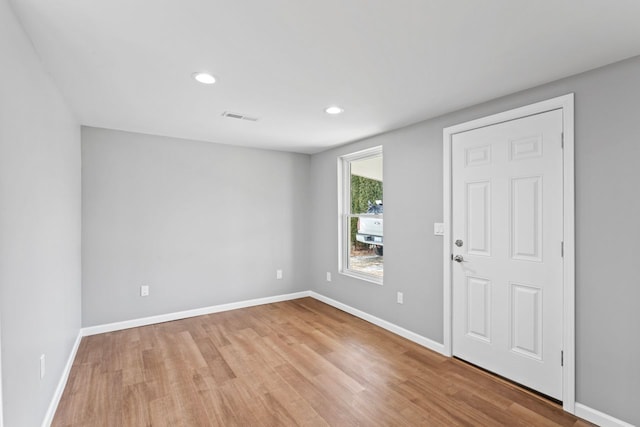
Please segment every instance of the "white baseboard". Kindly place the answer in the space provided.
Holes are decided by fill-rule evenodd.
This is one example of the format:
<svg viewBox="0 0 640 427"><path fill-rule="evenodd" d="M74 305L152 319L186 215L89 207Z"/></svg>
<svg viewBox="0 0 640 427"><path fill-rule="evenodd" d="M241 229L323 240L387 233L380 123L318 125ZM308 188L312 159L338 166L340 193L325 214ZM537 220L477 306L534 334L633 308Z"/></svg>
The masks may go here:
<svg viewBox="0 0 640 427"><path fill-rule="evenodd" d="M82 336L87 336L154 324L232 310L254 306L279 302L307 297L311 297L346 312L369 322L439 353L444 354L444 345L427 338L387 321L312 291L300 292L218 305L142 318L82 328L81 332Z"/></svg>
<svg viewBox="0 0 640 427"><path fill-rule="evenodd" d="M387 321L312 291L300 292L218 305L148 317L88 327L81 329L82 336L87 336L154 324L226 311L307 297L311 297L346 312L369 322L439 353L444 354L444 345Z"/></svg>
<svg viewBox="0 0 640 427"><path fill-rule="evenodd" d="M75 341L57 386L53 397L51 401L42 424L42 427L49 427L52 422L60 400L64 391L74 361L82 338L82 333L80 330Z"/></svg>
<svg viewBox="0 0 640 427"><path fill-rule="evenodd" d="M65 386L82 337L132 328L226 311L307 297L311 297L353 315L434 351L444 355L444 345L434 341L389 322L347 305L312 291L299 292L212 306L142 318L82 328L79 333L55 392L42 425L44 427L49 427L52 422Z"/></svg>
<svg viewBox="0 0 640 427"><path fill-rule="evenodd" d="M82 335L87 336L154 324L177 320L209 314L249 307L301 298L310 296L308 291L261 298L200 308L130 320L100 325L82 328Z"/></svg>
<svg viewBox="0 0 640 427"><path fill-rule="evenodd" d="M42 427L50 426L65 388L82 337L92 335L187 318L237 309L307 297L311 297L362 319L438 353L446 355L444 345L387 321L313 291L304 291L300 292L212 306L172 313L89 327L80 330L72 349L42 424ZM630 424L582 404L575 403L575 415L603 427L635 427Z"/></svg>
<svg viewBox="0 0 640 427"><path fill-rule="evenodd" d="M631 424L630 424L599 411L582 404L576 402L575 407L575 415L586 420L598 425L602 427L635 427Z"/></svg>
<svg viewBox="0 0 640 427"><path fill-rule="evenodd" d="M444 345L387 321L337 301L313 291L309 291L309 296L334 307L360 318L407 339L436 352L445 355Z"/></svg>

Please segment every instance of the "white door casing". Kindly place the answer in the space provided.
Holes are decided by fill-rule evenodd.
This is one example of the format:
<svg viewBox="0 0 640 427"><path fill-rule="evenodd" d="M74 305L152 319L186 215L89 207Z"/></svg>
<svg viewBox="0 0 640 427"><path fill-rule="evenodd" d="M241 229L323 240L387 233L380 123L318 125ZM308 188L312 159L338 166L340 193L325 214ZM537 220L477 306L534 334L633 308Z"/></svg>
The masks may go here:
<svg viewBox="0 0 640 427"><path fill-rule="evenodd" d="M462 358L562 401L565 411L574 412L574 283L573 168L573 94L444 129L445 177L445 237L444 330L445 352ZM461 255L465 261L459 263L451 260L453 255ZM461 248L453 244L458 239L462 241Z"/></svg>

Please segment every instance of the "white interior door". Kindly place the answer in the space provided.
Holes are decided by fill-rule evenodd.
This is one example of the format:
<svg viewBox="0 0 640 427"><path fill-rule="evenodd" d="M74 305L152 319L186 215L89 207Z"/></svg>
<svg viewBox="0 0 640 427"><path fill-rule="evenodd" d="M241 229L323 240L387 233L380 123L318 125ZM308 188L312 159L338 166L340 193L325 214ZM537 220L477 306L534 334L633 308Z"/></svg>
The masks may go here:
<svg viewBox="0 0 640 427"><path fill-rule="evenodd" d="M452 223L453 256L462 257L452 261L453 354L470 362L557 399L562 400L562 377L561 354L562 347L563 273L562 246L563 231L562 110L556 110L455 134L452 138Z"/></svg>

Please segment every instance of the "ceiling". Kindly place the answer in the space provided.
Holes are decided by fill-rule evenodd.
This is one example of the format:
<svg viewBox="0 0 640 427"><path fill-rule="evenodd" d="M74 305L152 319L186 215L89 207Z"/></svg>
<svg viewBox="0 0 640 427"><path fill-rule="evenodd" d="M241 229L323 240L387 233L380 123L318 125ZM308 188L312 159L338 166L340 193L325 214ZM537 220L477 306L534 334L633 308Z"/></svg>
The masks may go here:
<svg viewBox="0 0 640 427"><path fill-rule="evenodd" d="M262 148L311 153L396 128L640 54L640 1L634 0L262 0L12 0L12 4L42 60L81 123L85 125ZM219 81L207 87L191 79L195 71L210 71ZM222 117L225 110L258 118L257 122ZM326 115L323 108L338 104L345 112L336 116Z"/></svg>

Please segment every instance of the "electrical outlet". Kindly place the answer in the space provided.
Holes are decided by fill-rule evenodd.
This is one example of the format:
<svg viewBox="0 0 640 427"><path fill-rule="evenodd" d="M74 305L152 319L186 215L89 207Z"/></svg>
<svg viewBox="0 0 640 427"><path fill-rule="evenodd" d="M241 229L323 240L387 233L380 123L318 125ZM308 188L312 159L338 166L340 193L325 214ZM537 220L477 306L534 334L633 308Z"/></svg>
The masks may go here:
<svg viewBox="0 0 640 427"><path fill-rule="evenodd" d="M403 304L403 293L401 292L397 292L397 303L399 304Z"/></svg>
<svg viewBox="0 0 640 427"><path fill-rule="evenodd" d="M279 269L276 272L276 279L281 280L279 279L283 279L283 271Z"/></svg>
<svg viewBox="0 0 640 427"><path fill-rule="evenodd" d="M140 296L144 297L149 295L149 286L147 285L141 285L140 290Z"/></svg>
<svg viewBox="0 0 640 427"><path fill-rule="evenodd" d="M327 282L331 282L332 281L331 272L326 272L326 280Z"/></svg>
<svg viewBox="0 0 640 427"><path fill-rule="evenodd" d="M40 357L40 379L43 379L45 375L45 354L42 354Z"/></svg>

